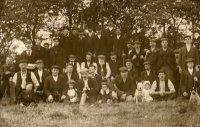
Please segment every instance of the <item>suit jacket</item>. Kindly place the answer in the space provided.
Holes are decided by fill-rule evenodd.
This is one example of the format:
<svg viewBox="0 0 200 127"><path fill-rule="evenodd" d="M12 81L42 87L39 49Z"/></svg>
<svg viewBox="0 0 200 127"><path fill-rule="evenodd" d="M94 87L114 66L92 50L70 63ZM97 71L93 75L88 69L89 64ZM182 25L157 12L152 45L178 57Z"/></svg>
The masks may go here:
<svg viewBox="0 0 200 127"><path fill-rule="evenodd" d="M44 60L43 58L44 62L44 68L49 69L50 67L50 49L44 49Z"/></svg>
<svg viewBox="0 0 200 127"><path fill-rule="evenodd" d="M111 71L111 76L115 76L114 77L119 74L119 69L122 65L120 61L118 60L115 62L111 60L107 63L109 63Z"/></svg>
<svg viewBox="0 0 200 127"><path fill-rule="evenodd" d="M179 54L179 58L178 63L179 65L183 70L187 68L186 62L185 62L187 58L193 58L194 59L194 63L195 65L199 65L199 56L198 51L195 47L191 46L191 48L189 52L187 51L186 46L182 46L184 47L180 48Z"/></svg>
<svg viewBox="0 0 200 127"><path fill-rule="evenodd" d="M37 55L37 59L39 59L44 60L45 56L45 48L44 47L35 45L34 47L33 45L33 50L35 50L36 51L38 56Z"/></svg>
<svg viewBox="0 0 200 127"><path fill-rule="evenodd" d="M99 54L103 54L108 55L108 50L106 44L107 42L105 41L107 41L105 36L101 35L101 38L97 38L99 37L96 35L94 37L94 53Z"/></svg>
<svg viewBox="0 0 200 127"><path fill-rule="evenodd" d="M119 39L118 39L116 35L114 37L113 51L117 52L117 56L119 57L122 56L123 50L125 53L126 42L125 38L121 35Z"/></svg>
<svg viewBox="0 0 200 127"><path fill-rule="evenodd" d="M143 65L144 59L141 59L140 56L146 57L145 56L145 54L143 50L141 48L139 53L138 54L134 48L133 52L133 56L136 55L136 57L133 61L133 66L137 69L142 70L143 69Z"/></svg>
<svg viewBox="0 0 200 127"><path fill-rule="evenodd" d="M39 57L37 50L36 50L32 48L32 51L30 56L28 55L26 51L23 51L21 55L20 54L20 59L27 59L28 61L28 63L35 63L36 59L37 61Z"/></svg>
<svg viewBox="0 0 200 127"><path fill-rule="evenodd" d="M60 45L59 46L64 49L65 53L65 55L66 57L70 55L72 52L72 45L70 41L70 38L69 37L61 36L60 43Z"/></svg>
<svg viewBox="0 0 200 127"><path fill-rule="evenodd" d="M186 92L189 94L190 94L190 91L192 88L193 87L196 85L194 81L194 77L197 76L198 80L200 80L200 75L198 71L197 73L195 69L193 69L193 71L192 76L189 72L188 69L185 69L181 75L181 79L180 84L181 93ZM196 87L198 87L197 85Z"/></svg>
<svg viewBox="0 0 200 127"><path fill-rule="evenodd" d="M72 71L71 80L73 80L77 82L79 79L79 77L77 73L73 72ZM63 76L66 80L67 83L69 80L67 73L67 72L63 74Z"/></svg>
<svg viewBox="0 0 200 127"><path fill-rule="evenodd" d="M150 53L146 55L146 60L149 61L150 61L152 69L156 69L156 65L158 57L158 49L154 49L156 50L152 52L151 50Z"/></svg>
<svg viewBox="0 0 200 127"><path fill-rule="evenodd" d="M126 93L128 95L134 95L134 93L137 87L136 84L136 82L133 78L129 77L127 78L125 82L123 82L123 80L121 76L117 76L113 82L114 85L115 83L116 89L115 87L115 91L122 91Z"/></svg>
<svg viewBox="0 0 200 127"><path fill-rule="evenodd" d="M98 86L98 90L102 89L101 88L102 77L98 74L94 74L96 75L94 77L90 77L96 80Z"/></svg>
<svg viewBox="0 0 200 127"><path fill-rule="evenodd" d="M65 66L65 57L64 50L58 46L54 46L54 47L50 49L50 54L49 52L50 58L50 66L54 65L58 65L60 68L64 68Z"/></svg>
<svg viewBox="0 0 200 127"><path fill-rule="evenodd" d="M153 82L153 80L154 82L156 78L156 74L155 71L151 70L149 75L147 75L147 71L143 71L141 74L141 81L150 81L151 85Z"/></svg>
<svg viewBox="0 0 200 127"><path fill-rule="evenodd" d="M92 34L91 36L87 35L89 36L86 36L85 51L86 53L89 52L94 53L94 36L96 35Z"/></svg>
<svg viewBox="0 0 200 127"><path fill-rule="evenodd" d="M42 82L40 82L40 78L37 70L35 71L34 72L34 73L40 85L38 88L38 90L42 91L44 87L44 83L46 78L50 75L49 71L43 70L42 77Z"/></svg>
<svg viewBox="0 0 200 127"><path fill-rule="evenodd" d="M176 64L175 55L173 50L169 48L168 48L166 52L162 51L164 50L163 49L159 49L158 54L158 58L156 66L157 66L157 70L158 70L162 67L164 66L168 66L173 70L171 71L175 71L176 67L177 67ZM165 52L166 53L166 57L165 54Z"/></svg>
<svg viewBox="0 0 200 127"><path fill-rule="evenodd" d="M90 89L91 90L87 91L87 95L90 96L97 96L98 92L98 85L95 79L89 77L88 80L88 86ZM77 90L79 91L77 91L79 95L80 96L81 96L83 89L85 85L83 79L80 79L77 84Z"/></svg>
<svg viewBox="0 0 200 127"><path fill-rule="evenodd" d="M61 96L64 95L68 96L67 95L67 83L63 76L59 75L58 78L57 82L55 81L54 80L51 74L50 76L49 76L45 79L44 88L44 92L48 98L49 94L50 95L54 94L58 92Z"/></svg>

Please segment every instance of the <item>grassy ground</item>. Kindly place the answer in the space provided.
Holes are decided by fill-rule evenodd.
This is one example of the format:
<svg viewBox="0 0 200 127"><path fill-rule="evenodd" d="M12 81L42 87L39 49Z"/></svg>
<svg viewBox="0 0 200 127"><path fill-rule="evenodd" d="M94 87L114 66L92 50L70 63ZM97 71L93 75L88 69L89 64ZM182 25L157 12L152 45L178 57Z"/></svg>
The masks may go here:
<svg viewBox="0 0 200 127"><path fill-rule="evenodd" d="M200 127L200 112L198 107L192 108L193 109L188 108L187 112L183 114L178 113L180 112L178 111L184 107L187 107L187 102L177 101L166 101L164 102L158 102L138 104L130 103L106 104L92 106L88 105L81 107L77 105L69 105L57 103L51 104L39 104L39 106L35 108L21 108L17 106L10 106L6 107L4 106L0 106L0 127L73 127L133 127Z"/></svg>

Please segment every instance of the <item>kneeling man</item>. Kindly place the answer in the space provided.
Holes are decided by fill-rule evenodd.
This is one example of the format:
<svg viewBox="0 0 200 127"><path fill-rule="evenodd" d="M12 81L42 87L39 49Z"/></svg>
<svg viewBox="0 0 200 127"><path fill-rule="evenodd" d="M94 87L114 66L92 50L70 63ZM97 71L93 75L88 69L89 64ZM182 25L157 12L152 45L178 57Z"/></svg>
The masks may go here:
<svg viewBox="0 0 200 127"><path fill-rule="evenodd" d="M126 67L122 67L118 70L120 71L120 75L115 78L113 82L113 89L112 96L114 99L118 99L120 101L131 101L133 100L133 96L137 86L136 85L136 81L130 76L128 76L128 69Z"/></svg>
<svg viewBox="0 0 200 127"><path fill-rule="evenodd" d="M62 101L66 98L67 94L67 83L64 77L60 75L59 74L59 68L60 70L59 66L55 65L54 64L51 68L52 75L48 76L45 81L44 86L44 92L47 97L47 102L51 102L50 103L54 101L59 102L57 101Z"/></svg>
<svg viewBox="0 0 200 127"><path fill-rule="evenodd" d="M151 95L153 99L157 100L161 100L174 99L175 95L175 89L173 84L167 77L166 79L166 74L164 70L159 70L158 75L158 80L155 80L152 85L151 87L150 94Z"/></svg>

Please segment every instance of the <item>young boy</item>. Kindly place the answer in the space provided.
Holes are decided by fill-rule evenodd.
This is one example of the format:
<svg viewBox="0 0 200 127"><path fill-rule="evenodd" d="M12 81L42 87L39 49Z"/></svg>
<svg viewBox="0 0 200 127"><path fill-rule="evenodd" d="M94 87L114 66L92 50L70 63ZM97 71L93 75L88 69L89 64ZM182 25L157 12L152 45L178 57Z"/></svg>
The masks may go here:
<svg viewBox="0 0 200 127"><path fill-rule="evenodd" d="M73 80L69 80L68 83L68 89L67 93L70 103L74 103L78 102L78 100L77 89L75 88L76 84L77 83Z"/></svg>
<svg viewBox="0 0 200 127"><path fill-rule="evenodd" d="M20 94L18 100L19 100L18 104L19 102L20 106L29 106L33 105L36 101L35 95L33 91L33 84L30 82L28 82L25 87L25 89L22 89L21 93Z"/></svg>
<svg viewBox="0 0 200 127"><path fill-rule="evenodd" d="M112 93L108 86L108 83L106 82L102 82L101 84L101 88L98 98L98 103L108 103L112 102Z"/></svg>
<svg viewBox="0 0 200 127"><path fill-rule="evenodd" d="M190 93L190 89L191 91L192 87L199 87L195 85L199 82L199 74L194 68L194 59L192 58L188 58L187 60L186 58L187 69L184 71L183 72L181 75L181 81L180 85L181 83L180 89L181 87L181 94L182 94L184 98L188 98L189 100Z"/></svg>

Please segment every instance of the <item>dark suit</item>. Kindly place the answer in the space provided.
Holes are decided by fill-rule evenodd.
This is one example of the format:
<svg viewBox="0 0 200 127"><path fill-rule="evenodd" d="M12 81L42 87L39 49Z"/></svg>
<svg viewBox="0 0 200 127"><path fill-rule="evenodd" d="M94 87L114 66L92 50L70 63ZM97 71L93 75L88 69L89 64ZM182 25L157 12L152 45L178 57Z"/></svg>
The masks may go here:
<svg viewBox="0 0 200 127"><path fill-rule="evenodd" d="M36 51L38 56L37 55L37 59L39 59L44 60L45 54L45 48L44 47L35 45L34 47L33 45L33 50L35 50Z"/></svg>
<svg viewBox="0 0 200 127"><path fill-rule="evenodd" d="M101 34L101 38L97 38L99 37L96 35L94 37L94 54L95 52L98 56L98 54L103 54L108 55L108 53L106 43L107 43L106 40L105 36L102 36Z"/></svg>
<svg viewBox="0 0 200 127"><path fill-rule="evenodd" d="M91 78L95 79L98 85L98 90L102 89L101 88L102 78L99 74L95 74L94 76L91 76Z"/></svg>
<svg viewBox="0 0 200 127"><path fill-rule="evenodd" d="M133 61L133 67L138 70L138 74L140 77L142 70L143 72L144 66L143 68L144 59L139 58L142 56L145 57L145 54L143 50L141 48L139 53L136 52L136 50L133 50L133 56L136 55L136 57Z"/></svg>
<svg viewBox="0 0 200 127"><path fill-rule="evenodd" d="M36 59L37 61L39 57L37 56L39 56L37 50L33 49L32 48L31 53L32 54L28 55L27 51L23 51L21 55L20 54L20 59L27 59L28 61L28 63L35 63Z"/></svg>
<svg viewBox="0 0 200 127"><path fill-rule="evenodd" d="M88 80L88 87L91 89L87 91L86 92L89 99L89 102L91 98L91 101L96 101L98 93L98 85L95 79L89 77ZM79 97L81 97L84 86L85 88L85 84L83 80L84 79L80 79L77 84L78 93Z"/></svg>
<svg viewBox="0 0 200 127"><path fill-rule="evenodd" d="M46 78L50 75L49 71L43 70L42 77L41 76L42 81L40 81L40 77L37 70L35 71L34 72L34 73L40 85L38 88L39 91L43 91L44 83Z"/></svg>
<svg viewBox="0 0 200 127"><path fill-rule="evenodd" d="M54 65L58 65L60 68L64 68L65 66L65 57L64 50L58 46L54 46L54 47L50 49L50 54L49 52L50 60L50 66Z"/></svg>
<svg viewBox="0 0 200 127"><path fill-rule="evenodd" d="M195 47L191 46L191 48L189 52L187 50L185 45L184 47L180 48L179 55L179 61L178 59L179 64L178 62L179 65L183 70L187 68L186 61L187 58L193 58L194 59L194 63L195 65L199 65L199 56L198 51Z"/></svg>
<svg viewBox="0 0 200 127"><path fill-rule="evenodd" d="M86 42L84 48L85 46L85 50L86 54L88 52L94 53L94 36L96 35L92 34L91 36L87 35L89 36L86 36Z"/></svg>
<svg viewBox="0 0 200 127"><path fill-rule="evenodd" d="M122 65L120 61L119 63L119 59L118 61L117 59L115 63L113 60L111 60L107 63L109 63L111 71L111 76L115 77L115 76L119 74L119 69Z"/></svg>
<svg viewBox="0 0 200 127"><path fill-rule="evenodd" d="M51 74L50 76L49 76L45 79L44 88L44 92L47 97L50 95L52 95L55 101L59 101L61 96L64 95L68 96L67 95L67 83L63 76L59 75L58 78L58 79L56 82L53 78Z"/></svg>
<svg viewBox="0 0 200 127"><path fill-rule="evenodd" d="M122 38L122 34L119 38L119 40L115 34L114 38L113 51L117 52L117 55L119 59L123 59L121 57L123 52L125 52L126 42L125 38L123 36Z"/></svg>
<svg viewBox="0 0 200 127"><path fill-rule="evenodd" d="M156 49L152 52L151 50L149 54L147 54L146 59L146 60L150 62L151 66L152 69L155 70L156 70L156 64L158 57L158 52L157 54L158 50L159 49Z"/></svg>
<svg viewBox="0 0 200 127"><path fill-rule="evenodd" d="M156 74L155 71L151 70L149 74L150 75L148 75L146 70L142 72L141 75L141 81L150 81L151 85L153 82L153 80L154 82L156 78Z"/></svg>
<svg viewBox="0 0 200 127"><path fill-rule="evenodd" d="M64 49L65 55L66 57L70 55L72 52L72 45L70 41L70 38L69 37L61 36L60 43L60 45L59 46Z"/></svg>
<svg viewBox="0 0 200 127"><path fill-rule="evenodd" d="M127 78L125 82L123 82L123 80L121 76L117 76L113 82L113 85L114 83L116 87L115 90L119 95L121 90L123 93L124 91L127 95L127 96L131 95L134 96L134 93L137 87L136 84L136 82L133 78L129 77Z"/></svg>
<svg viewBox="0 0 200 127"><path fill-rule="evenodd" d="M79 79L79 77L77 73L73 72L72 72L70 81L71 80L73 80L77 82ZM63 76L66 80L68 83L69 80L67 72L63 74Z"/></svg>

